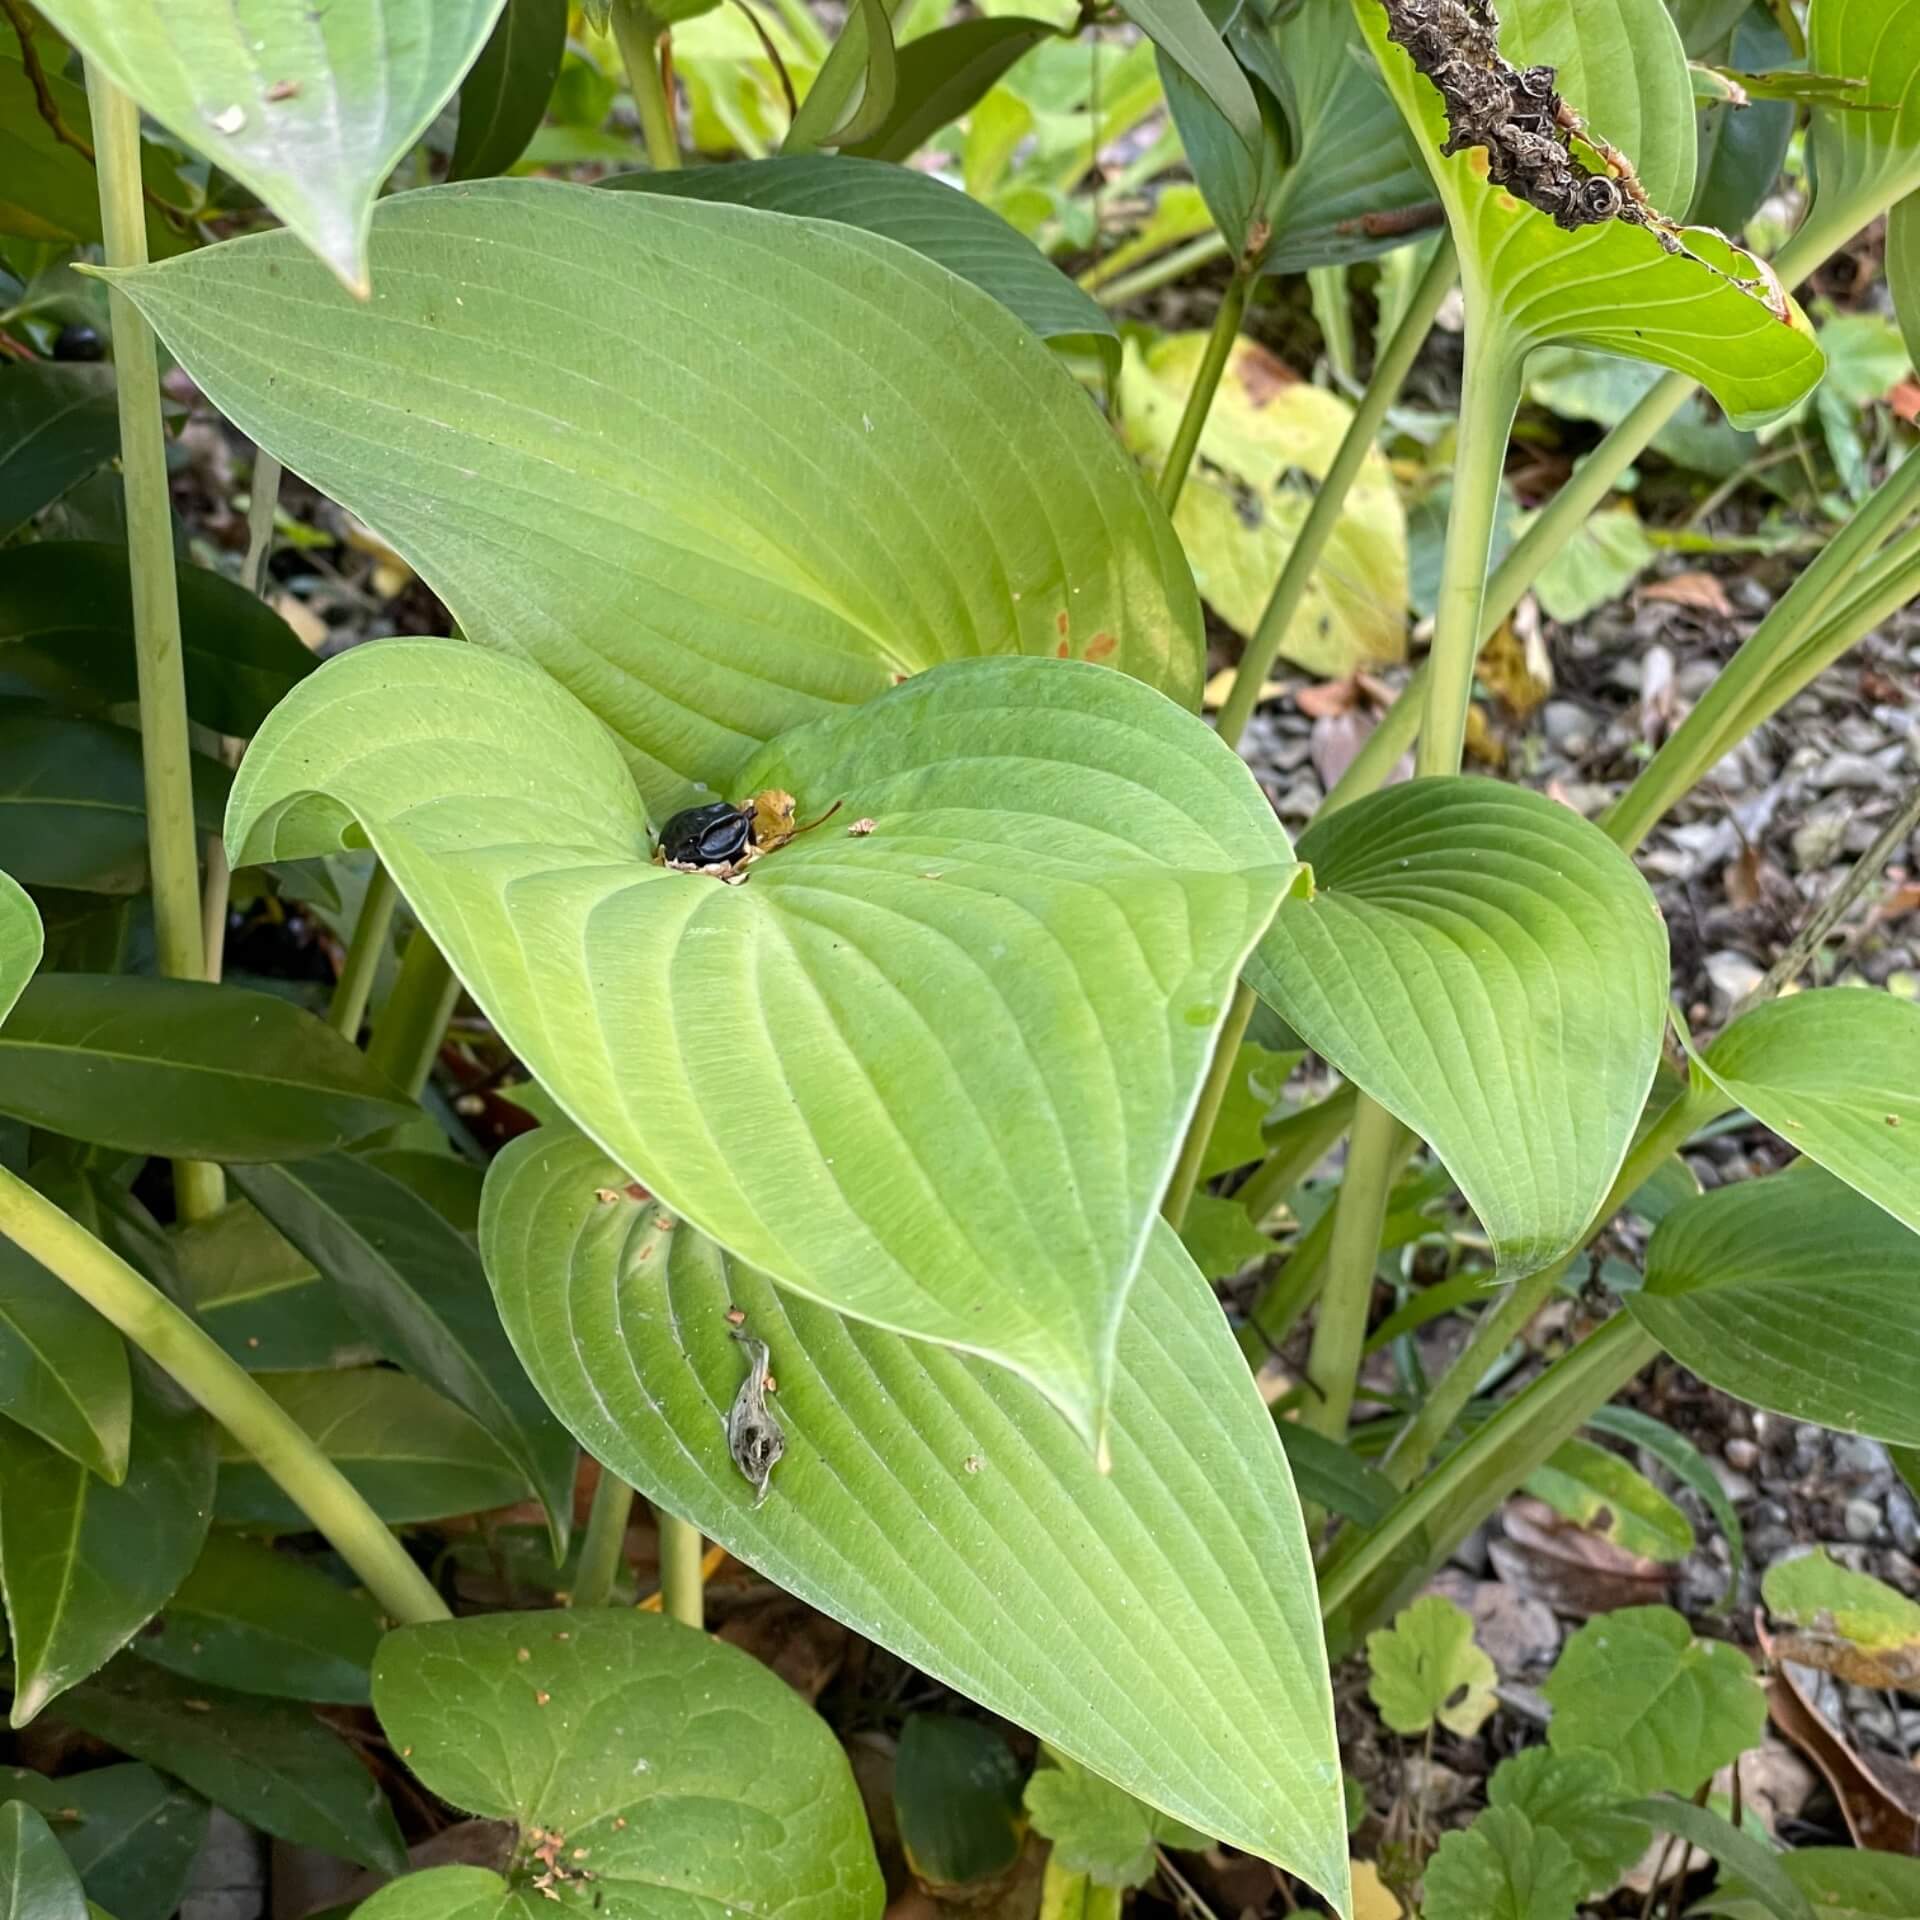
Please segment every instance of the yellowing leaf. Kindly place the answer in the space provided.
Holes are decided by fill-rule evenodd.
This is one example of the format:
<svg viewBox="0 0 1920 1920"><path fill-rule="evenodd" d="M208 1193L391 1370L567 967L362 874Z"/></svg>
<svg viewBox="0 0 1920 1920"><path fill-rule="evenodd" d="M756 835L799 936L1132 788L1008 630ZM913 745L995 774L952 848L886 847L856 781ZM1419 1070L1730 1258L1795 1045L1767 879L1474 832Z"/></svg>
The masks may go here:
<svg viewBox="0 0 1920 1920"><path fill-rule="evenodd" d="M1204 598L1220 618L1244 637L1252 633L1311 504L1311 485L1324 477L1346 431L1352 411L1344 399L1301 380L1263 348L1242 337L1232 350L1173 520ZM1376 447L1368 452L1279 652L1319 676L1343 676L1361 666L1404 659L1408 593L1406 520L1388 465ZM1143 350L1127 349L1120 385L1123 437L1150 467L1163 462L1206 347L1205 333L1171 335Z"/></svg>
<svg viewBox="0 0 1920 1920"><path fill-rule="evenodd" d="M1490 1658L1474 1643L1472 1619L1462 1609L1438 1595L1427 1595L1400 1612L1391 1627L1368 1635L1369 1694L1389 1728L1409 1736L1424 1733L1436 1722L1462 1737L1473 1735L1494 1709L1496 1670Z"/></svg>
<svg viewBox="0 0 1920 1920"><path fill-rule="evenodd" d="M1353 1920L1401 1920L1405 1910L1397 1898L1382 1881L1378 1867L1371 1862L1356 1860L1352 1863Z"/></svg>

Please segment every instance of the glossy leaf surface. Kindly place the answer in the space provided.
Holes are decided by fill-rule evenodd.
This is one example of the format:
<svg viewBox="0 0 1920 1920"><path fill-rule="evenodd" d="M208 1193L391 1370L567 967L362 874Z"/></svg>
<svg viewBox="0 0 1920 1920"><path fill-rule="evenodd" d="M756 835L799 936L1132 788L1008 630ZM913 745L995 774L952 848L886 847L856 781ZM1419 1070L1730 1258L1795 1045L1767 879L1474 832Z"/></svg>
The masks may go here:
<svg viewBox="0 0 1920 1920"><path fill-rule="evenodd" d="M482 1249L511 1334L533 1378L595 1457L771 1578L1174 1817L1281 1863L1338 1896L1346 1886L1345 1822L1309 1557L1283 1453L1218 1306L1165 1227L1157 1229L1124 1322L1110 1425L1112 1472L1106 1476L1036 1394L1002 1370L856 1324L801 1302L682 1228L661 1238L652 1209L623 1196L600 1200L616 1170L587 1140L543 1129L516 1142L493 1164L482 1222ZM763 1505L729 1457L722 1420L745 1375L728 1310L769 1346L786 1446Z"/></svg>
<svg viewBox="0 0 1920 1920"><path fill-rule="evenodd" d="M21 1768L0 1769L0 1798L23 1800L45 1815L79 1875L90 1903L119 1920L169 1920L178 1910L208 1827L209 1807L197 1794L140 1763L120 1763L53 1778Z"/></svg>
<svg viewBox="0 0 1920 1920"><path fill-rule="evenodd" d="M257 738L238 779L228 838L236 863L322 852L357 821L462 979L543 1087L674 1211L806 1296L896 1330L982 1352L1031 1378L1091 1438L1110 1374L1117 1321L1243 957L1297 871L1269 806L1243 765L1197 721L1134 680L1080 664L1014 659L957 663L910 681L859 712L796 731L741 771L738 792L788 791L802 821L839 814L751 867L740 886L649 864L646 814L615 743L567 692L527 665L450 642L406 642L361 649L327 665Z"/></svg>
<svg viewBox="0 0 1920 1920"><path fill-rule="evenodd" d="M1299 852L1315 873L1315 897L1287 900L1248 968L1248 981L1318 1053L1433 1145L1489 1231L1503 1267L1519 1273L1544 1266L1579 1241L1623 1161L1658 1060L1667 990L1667 936L1649 889L1623 854L1570 809L1518 788L1483 780L1446 777L1405 783L1349 805L1304 835Z"/></svg>
<svg viewBox="0 0 1920 1920"><path fill-rule="evenodd" d="M356 305L281 235L214 247L123 282L171 348L229 418L379 530L443 598L466 635L535 659L623 736L651 805L676 805L689 780L721 786L759 742L945 659L1009 651L1099 658L1193 703L1202 656L1198 605L1171 527L1071 375L995 300L877 235L743 208L543 182L499 181L394 197L379 209L373 245L378 297Z"/></svg>
<svg viewBox="0 0 1920 1920"><path fill-rule="evenodd" d="M125 1475L131 1416L128 1361L120 1335L74 1292L11 1241L0 1239L0 1403L5 1415L84 1468L114 1483Z"/></svg>

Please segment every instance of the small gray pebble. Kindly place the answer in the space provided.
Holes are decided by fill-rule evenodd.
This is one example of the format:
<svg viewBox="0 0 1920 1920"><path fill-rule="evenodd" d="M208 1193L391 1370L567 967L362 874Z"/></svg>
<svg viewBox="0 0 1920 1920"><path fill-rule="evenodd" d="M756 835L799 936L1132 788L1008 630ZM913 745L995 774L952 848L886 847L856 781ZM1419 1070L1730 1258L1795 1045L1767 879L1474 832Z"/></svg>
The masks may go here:
<svg viewBox="0 0 1920 1920"><path fill-rule="evenodd" d="M1758 1462L1760 1455L1759 1447L1751 1439L1735 1438L1727 1441L1723 1448L1723 1457L1729 1466L1741 1473L1750 1473Z"/></svg>
<svg viewBox="0 0 1920 1920"><path fill-rule="evenodd" d="M1843 1511L1843 1527L1850 1540L1865 1542L1874 1538L1883 1525L1883 1515L1878 1503L1862 1498L1854 1498L1847 1502Z"/></svg>

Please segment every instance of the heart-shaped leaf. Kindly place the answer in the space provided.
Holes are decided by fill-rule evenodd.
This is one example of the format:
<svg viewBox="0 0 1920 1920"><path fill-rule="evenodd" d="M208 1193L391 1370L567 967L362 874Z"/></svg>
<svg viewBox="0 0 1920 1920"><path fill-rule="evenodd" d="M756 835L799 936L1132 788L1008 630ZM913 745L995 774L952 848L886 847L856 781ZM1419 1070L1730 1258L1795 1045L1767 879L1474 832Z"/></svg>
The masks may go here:
<svg viewBox="0 0 1920 1920"><path fill-rule="evenodd" d="M39 964L44 946L44 933L37 908L25 891L5 872L0 870L0 1021L4 1021Z"/></svg>
<svg viewBox="0 0 1920 1920"><path fill-rule="evenodd" d="M122 1763L53 1778L21 1768L0 1769L0 1797L24 1801L61 1825L56 1836L79 1874L90 1902L116 1920L171 1920L179 1908L208 1828L209 1807L198 1795L141 1763Z"/></svg>
<svg viewBox="0 0 1920 1920"><path fill-rule="evenodd" d="M385 1357L426 1381L478 1421L537 1489L547 1512L556 1560L564 1555L571 1518L577 1451L528 1381L500 1327L473 1244L401 1181L355 1155L334 1154L289 1165L235 1170L235 1184L336 1289Z"/></svg>
<svg viewBox="0 0 1920 1920"><path fill-rule="evenodd" d="M845 1756L830 1729L780 1677L749 1655L654 1614L607 1610L493 1615L400 1628L382 1642L374 1668L374 1705L390 1741L432 1792L473 1814L517 1822L521 1838L506 1879L485 1873L490 1912L537 1917L551 1899L592 1906L615 1920L701 1920L724 1912L877 1920L885 1895L864 1810ZM402 1879L366 1905L367 1920L421 1920L468 1911L482 1891L473 1868L440 1869Z"/></svg>
<svg viewBox="0 0 1920 1920"><path fill-rule="evenodd" d="M810 1307L684 1228L662 1238L656 1210L617 1191L615 1167L587 1140L544 1128L515 1142L490 1169L482 1219L482 1250L510 1333L531 1375L586 1447L623 1477L785 1587L1176 1818L1276 1861L1339 1900L1347 1879L1344 1812L1309 1555L1285 1456L1218 1307L1165 1225L1157 1226L1123 1323L1110 1426L1112 1472L1104 1476L1036 1394L1001 1370ZM730 1317L767 1346L785 1447L762 1505L731 1458L723 1423L747 1366Z"/></svg>
<svg viewBox="0 0 1920 1920"><path fill-rule="evenodd" d="M1726 1392L1766 1408L1903 1446L1920 1445L1920 1293L1913 1285L1920 1244L1896 1219L1818 1166L1804 1161L1783 1175L1735 1183L1684 1202L1665 1218L1649 1243L1644 1287L1625 1296L1633 1318L1683 1364Z"/></svg>
<svg viewBox="0 0 1920 1920"><path fill-rule="evenodd" d="M322 851L357 821L461 977L525 1064L577 1122L683 1216L804 1295L894 1329L988 1354L1033 1380L1090 1437L1104 1398L1119 1314L1243 958L1297 872L1270 808L1242 764L1199 721L1126 676L1079 664L1013 658L956 663L910 681L856 712L795 731L742 770L740 793L776 788L797 796L799 820L837 815L751 868L741 886L649 864L647 817L616 743L564 689L527 664L452 642L390 642L344 655L302 686L259 734L239 776L228 832L237 864Z"/></svg>
<svg viewBox="0 0 1920 1920"><path fill-rule="evenodd" d="M1117 363L1119 334L1104 308L1041 253L1031 240L981 203L930 175L876 160L824 154L782 155L750 165L732 164L620 175L602 183L605 187L754 208L848 226L906 246L990 294L1044 339L1087 344ZM1054 34L1043 22L980 18L942 32L1019 27ZM925 47L938 33L913 44Z"/></svg>
<svg viewBox="0 0 1920 1920"><path fill-rule="evenodd" d="M1835 988L1796 993L1758 1006L1734 1022L1714 1043L1699 1064L1726 1096L1811 1158L1920 1234L1920 1007L1885 992Z"/></svg>
<svg viewBox="0 0 1920 1920"><path fill-rule="evenodd" d="M1864 96L1876 110L1848 111L1829 104L1816 107L1810 115L1809 160L1816 191L1814 216L1830 218L1829 209L1840 209L1838 239L1878 211L1920 189L1920 7L1907 0L1812 0L1807 19L1808 71L1862 80Z"/></svg>
<svg viewBox="0 0 1920 1920"><path fill-rule="evenodd" d="M64 1691L96 1671L151 1619L194 1565L211 1513L215 1466L211 1432L198 1409L173 1405L167 1391L136 1375L133 1400L132 1442L125 1480L115 1487L13 1425L0 1423L0 1572L11 1631L15 1684L10 1725L22 1727Z"/></svg>
<svg viewBox="0 0 1920 1920"><path fill-rule="evenodd" d="M1815 385L1823 364L1808 321L1755 261L1710 229L1684 229L1682 254L1667 253L1648 229L1616 219L1571 232L1488 181L1488 156L1477 147L1443 158L1448 129L1441 94L1387 38L1387 14L1376 0L1352 2L1402 114L1422 147L1454 233L1470 314L1500 334L1508 357L1554 341L1662 364L1705 384L1737 426L1755 426L1785 411ZM1558 67L1558 91L1595 130L1626 152L1657 210L1677 217L1691 196L1695 134L1684 52L1662 0L1586 0L1576 9L1556 0L1523 0L1501 11L1500 52L1517 68L1541 61Z"/></svg>
<svg viewBox="0 0 1920 1920"><path fill-rule="evenodd" d="M126 1473L131 1413L128 1361L119 1333L75 1293L10 1240L0 1239L0 1403L7 1416L83 1467L113 1484L121 1481Z"/></svg>
<svg viewBox="0 0 1920 1920"><path fill-rule="evenodd" d="M164 7L129 10L114 0L49 0L40 10L87 58L173 133L257 193L351 290L368 292L367 232L374 201L387 177L445 104L491 32L503 0L331 0L323 9L289 8L277 0L172 0Z"/></svg>
<svg viewBox="0 0 1920 1920"><path fill-rule="evenodd" d="M1203 651L1198 606L1172 527L1070 373L995 300L900 245L848 227L740 207L531 181L499 181L398 196L379 208L372 244L380 297L357 306L282 235L231 242L121 281L199 383L237 424L381 532L443 598L468 637L536 659L624 738L650 806L681 804L687 781L722 786L757 743L945 659L1008 651L1093 657L1196 704ZM462 261L458 289L443 269L450 248Z"/></svg>
<svg viewBox="0 0 1920 1920"><path fill-rule="evenodd" d="M1433 1145L1492 1237L1501 1267L1517 1273L1544 1267L1580 1240L1622 1164L1657 1064L1665 1015L1668 971L1666 935L1651 893L1628 859L1594 826L1545 797L1488 780L1447 777L1408 782L1351 804L1308 831L1298 850L1315 874L1315 897L1286 901L1248 969L1248 980L1314 1050Z"/></svg>

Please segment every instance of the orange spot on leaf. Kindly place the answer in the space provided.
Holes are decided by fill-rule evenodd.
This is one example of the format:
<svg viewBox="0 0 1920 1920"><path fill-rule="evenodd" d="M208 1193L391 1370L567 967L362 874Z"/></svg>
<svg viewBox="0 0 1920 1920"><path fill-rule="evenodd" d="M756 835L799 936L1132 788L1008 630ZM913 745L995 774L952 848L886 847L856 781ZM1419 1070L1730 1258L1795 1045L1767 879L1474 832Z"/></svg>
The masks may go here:
<svg viewBox="0 0 1920 1920"><path fill-rule="evenodd" d="M1083 657L1089 661L1097 661L1105 659L1114 653L1118 643L1114 635L1104 631L1095 634L1088 643Z"/></svg>

